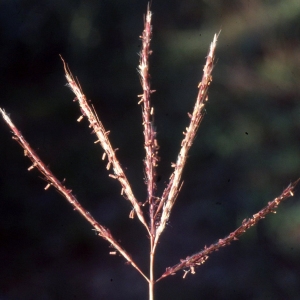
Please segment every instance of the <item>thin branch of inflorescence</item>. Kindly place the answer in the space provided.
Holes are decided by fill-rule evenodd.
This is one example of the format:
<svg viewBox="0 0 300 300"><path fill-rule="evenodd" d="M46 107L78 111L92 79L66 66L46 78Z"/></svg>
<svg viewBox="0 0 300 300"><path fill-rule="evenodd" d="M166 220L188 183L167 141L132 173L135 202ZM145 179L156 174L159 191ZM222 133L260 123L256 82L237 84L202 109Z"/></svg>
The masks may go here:
<svg viewBox="0 0 300 300"><path fill-rule="evenodd" d="M146 178L145 179L147 186L148 198L146 202L149 204L150 230L150 247L149 276L149 299L152 300L154 296L154 274L153 270L154 266L154 253L155 225L155 221L154 214L155 216L156 199L155 195L156 187L156 170L158 159L158 146L155 129L153 122L154 116L154 110L150 102L150 95L155 91L150 88L149 57L152 52L150 49L150 44L152 33L152 29L151 20L152 14L150 10L150 5L148 5L144 23L144 29L141 37L142 43L142 49L140 55L140 61L138 71L140 75L140 79L143 90L143 94L139 95L141 99L138 103L142 105L142 115L144 131L144 147L146 152L146 156L144 160L144 165Z"/></svg>
<svg viewBox="0 0 300 300"><path fill-rule="evenodd" d="M242 225L223 239L219 239L217 243L213 244L208 247L205 246L204 250L201 251L191 256L186 257L186 259L182 259L179 263L171 267L166 268L166 270L156 282L157 282L166 277L174 274L178 271L185 268L189 270L185 271L184 277L190 270L192 274L196 273L195 272L195 267L201 265L208 259L210 254L214 252L219 250L219 248L227 246L233 241L238 240L238 237L244 233L250 228L258 223L262 219L264 219L267 214L272 213L276 213L275 209L277 208L280 203L290 197L294 196L294 189L300 180L300 178L292 183L276 198L272 201L268 203L269 204L257 213L251 218L243 220Z"/></svg>
<svg viewBox="0 0 300 300"><path fill-rule="evenodd" d="M123 249L112 235L109 230L100 224L93 218L91 214L82 207L76 198L72 193L72 190L66 188L63 183L58 180L50 170L42 161L36 153L30 146L28 143L3 109L0 109L0 114L1 112L3 118L14 133L13 139L17 141L24 149L24 155L28 157L32 161L33 165L28 168L29 171L35 168L37 168L44 176L45 181L48 183L45 188L46 191L50 186L54 186L59 193L63 195L70 204L92 225L98 234L100 236L109 242L133 267L137 269L140 274L148 281L150 280L147 277L139 268L135 263L127 252Z"/></svg>
<svg viewBox="0 0 300 300"><path fill-rule="evenodd" d="M66 78L69 86L73 92L76 96L75 101L76 99L79 103L82 115L78 120L79 121L85 116L88 120L93 131L97 136L98 139L95 143L101 142L99 143L105 152L102 158L104 160L106 156L108 160L107 169L108 171L112 165L114 174L110 174L109 177L116 179L120 182L122 188L121 191L121 195L124 195L131 203L139 219L149 232L149 228L144 218L143 213L138 202L133 193L131 187L123 170L116 156L116 150L112 147L108 137L110 131L106 131L102 123L99 119L94 109L88 102L85 95L84 95L80 86L75 80L67 65L61 56L62 61L63 61Z"/></svg>
<svg viewBox="0 0 300 300"><path fill-rule="evenodd" d="M173 206L182 185L181 180L182 173L184 168L189 150L195 138L197 130L204 116L204 110L205 104L208 100L208 89L212 79L211 72L212 74L217 39L219 34L215 34L213 41L210 46L210 48L203 71L203 76L201 81L198 86L199 90L195 106L192 114L188 114L191 120L189 125L183 133L185 137L182 141L180 151L176 163L172 163L172 167L174 167L174 171L172 174L168 185L164 191L159 205L156 212L157 214L163 208L158 228L156 232L155 245L157 244L160 235L163 231L168 220Z"/></svg>
<svg viewBox="0 0 300 300"><path fill-rule="evenodd" d="M142 113L144 130L144 134L145 142L144 146L146 153L146 157L144 161L145 167L147 189L148 191L148 203L153 207L154 198L154 194L156 189L156 185L155 181L156 177L156 172L155 170L159 159L157 155L158 147L153 121L154 109L150 103L150 95L155 91L150 88L149 59L152 52L150 49L150 44L152 33L151 17L152 15L148 5L148 8L145 20L144 29L143 33L141 37L142 41L142 50L140 54L140 62L138 70L140 75L141 84L143 89L143 94L139 95L140 99L139 104L142 104ZM152 215L150 211L150 216Z"/></svg>

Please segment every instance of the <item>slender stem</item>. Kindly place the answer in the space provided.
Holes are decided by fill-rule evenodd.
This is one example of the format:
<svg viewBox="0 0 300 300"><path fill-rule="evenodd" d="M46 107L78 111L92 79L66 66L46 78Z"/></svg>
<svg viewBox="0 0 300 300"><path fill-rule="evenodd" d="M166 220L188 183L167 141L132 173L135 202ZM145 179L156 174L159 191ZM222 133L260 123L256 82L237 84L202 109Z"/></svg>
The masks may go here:
<svg viewBox="0 0 300 300"><path fill-rule="evenodd" d="M154 244L154 236L151 235L150 241L151 245L150 254L150 264L149 285L149 300L154 300L154 286L155 282L154 277L154 262L155 248L156 248Z"/></svg>
<svg viewBox="0 0 300 300"><path fill-rule="evenodd" d="M153 266L154 256L151 252L150 255L150 272L149 289L149 300L153 300L154 298L154 287L153 270Z"/></svg>

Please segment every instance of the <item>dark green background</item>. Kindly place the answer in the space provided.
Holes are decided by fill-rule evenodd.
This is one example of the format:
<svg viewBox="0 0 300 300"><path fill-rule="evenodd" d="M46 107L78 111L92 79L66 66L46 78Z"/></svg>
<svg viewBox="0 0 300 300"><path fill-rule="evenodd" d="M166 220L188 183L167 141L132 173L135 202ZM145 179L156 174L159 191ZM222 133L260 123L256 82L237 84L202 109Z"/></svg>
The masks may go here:
<svg viewBox="0 0 300 300"><path fill-rule="evenodd" d="M239 226L244 218L251 216L281 193L286 186L300 176L300 4L298 0L266 1L258 0L240 1L158 0L152 2L153 30L151 69L154 107L161 161L158 171L160 176L159 193L163 190L171 171L170 163L175 161L183 137L182 132L189 122L187 112L191 112L209 45L215 33L222 29L216 52L217 58L205 116L190 154L183 176L185 183L172 212L169 224L161 238L156 257L156 276L161 275L167 267L225 236ZM78 124L75 120L81 115L77 103L72 102L74 97L67 87L59 54L68 62L72 71L78 78L85 93L94 105L106 129L111 130L110 139L129 178L136 196L142 203L146 197L146 188L143 182L143 140L140 108L137 103L141 88L136 69L141 44L139 37L143 28L143 17L148 1L103 1L33 1L0 1L0 56L1 96L0 103L44 161L60 179L66 178L66 185L101 224L106 225L146 273L148 266L148 240L146 232L139 222L128 218L131 207L120 195L120 185L109 177L101 158L102 153L85 120ZM119 256L110 256L107 242L95 236L90 225L54 190L43 191L45 184L36 171L27 172L30 163L17 143L13 141L6 125L0 121L0 300L29 299L147 299L147 285L143 278ZM214 253L195 275L182 279L183 271L162 281L156 287L156 299L300 299L300 197L296 191L296 196L280 206L276 215L270 215L229 247Z"/></svg>

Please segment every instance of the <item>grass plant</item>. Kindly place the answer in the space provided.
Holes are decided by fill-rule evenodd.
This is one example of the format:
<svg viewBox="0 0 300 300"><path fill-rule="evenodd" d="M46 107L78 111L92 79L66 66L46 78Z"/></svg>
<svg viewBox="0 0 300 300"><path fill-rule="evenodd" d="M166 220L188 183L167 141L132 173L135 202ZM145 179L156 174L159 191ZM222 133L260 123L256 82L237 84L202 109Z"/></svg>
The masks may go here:
<svg viewBox="0 0 300 300"><path fill-rule="evenodd" d="M292 183L279 195L251 217L243 220L242 224L235 230L225 237L197 252L179 260L174 266L166 266L165 272L156 278L154 276L155 256L161 235L165 230L171 215L172 210L183 183L182 174L187 161L189 151L194 141L198 129L205 114L205 106L208 100L208 90L212 80L212 73L215 62L215 51L219 34L215 34L207 55L203 71L203 76L198 86L198 95L192 112L188 114L190 121L189 125L183 130L183 136L176 162L170 162L173 170L162 194L158 195L156 186L157 166L159 162L159 146L156 129L154 122L154 109L151 103L151 94L156 91L151 88L149 58L152 53L150 46L152 35L151 13L149 5L144 22L144 29L141 36L142 46L138 70L143 91L138 96L138 104L142 106L142 121L145 155L144 161L145 179L147 194L147 199L144 203L135 196L130 183L117 157L117 150L112 145L109 138L109 131L105 129L92 104L87 99L78 81L72 74L65 60L61 57L63 64L68 86L75 95L74 101L79 105L81 114L77 121L86 119L96 138L95 143L101 146L103 153L102 158L106 163L106 168L110 178L118 181L120 186L120 193L130 204L131 209L128 213L130 218L137 217L147 233L150 245L149 249L149 268L147 272L141 269L135 261L109 229L96 220L80 203L70 188L66 186L64 182L59 180L31 147L4 109L0 109L3 118L13 133L13 139L17 141L24 150L24 155L30 159L32 164L27 170L38 169L46 183L45 190L52 187L56 189L90 224L99 236L108 242L112 246L111 255L118 253L134 268L138 271L148 284L149 288L149 300L153 300L155 284L167 277L183 269L183 279L190 273L195 274L196 269L204 263L209 258L210 254L238 239L248 229L256 224L270 213L275 213L278 206L282 201L294 195L294 189L299 179Z"/></svg>

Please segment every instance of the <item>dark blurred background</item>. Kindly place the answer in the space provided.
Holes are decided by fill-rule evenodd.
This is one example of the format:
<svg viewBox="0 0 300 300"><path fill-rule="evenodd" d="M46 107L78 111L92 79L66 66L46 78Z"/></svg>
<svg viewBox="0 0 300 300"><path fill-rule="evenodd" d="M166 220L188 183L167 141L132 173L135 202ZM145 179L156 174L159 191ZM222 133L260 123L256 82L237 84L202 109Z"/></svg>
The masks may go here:
<svg viewBox="0 0 300 300"><path fill-rule="evenodd" d="M221 31L216 53L217 58L205 116L189 156L183 176L185 183L174 207L168 226L162 235L156 257L156 277L183 258L224 237L240 225L243 219L251 216L280 194L287 185L300 176L300 1L296 0L201 0L166 0L152 2L153 30L151 68L154 107L161 161L159 167L159 194L163 190L171 172L170 163L175 161L183 137L182 132L189 122L187 113L192 111L207 52L214 33ZM71 188L82 204L102 225L107 226L146 273L148 268L149 248L146 231L137 219L129 220L130 204L120 196L120 185L108 176L99 146L93 144L95 136L91 134L86 120L76 123L80 111L72 93L67 87L59 54L63 56L80 82L84 92L94 105L106 129L111 131L110 137L114 148L121 148L117 153L138 199L143 202L146 196L142 161L144 157L141 112L137 96L141 91L137 70L140 41L147 1L23 0L1 0L0 5L0 57L1 95L0 106L8 112L15 123L51 170ZM119 256L110 256L108 243L95 235L90 225L53 189L44 192L45 183L35 169L28 174L29 161L18 144L12 140L9 128L1 120L0 133L0 300L34 299L147 299L147 285L144 279ZM300 194L296 190L296 195L280 205L276 215L270 215L249 231L238 241L214 254L195 273L182 280L183 271L160 282L156 285L156 299L300 299Z"/></svg>

